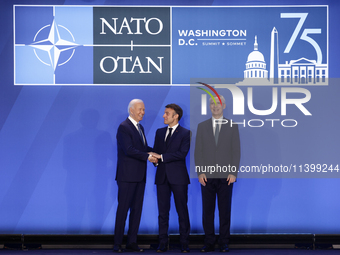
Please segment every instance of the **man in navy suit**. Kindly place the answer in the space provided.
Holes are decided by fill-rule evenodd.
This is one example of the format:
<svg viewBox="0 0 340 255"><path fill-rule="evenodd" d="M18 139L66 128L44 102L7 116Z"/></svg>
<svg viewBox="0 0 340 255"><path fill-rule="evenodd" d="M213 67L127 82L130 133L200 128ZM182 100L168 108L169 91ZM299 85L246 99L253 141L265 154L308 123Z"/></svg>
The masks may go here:
<svg viewBox="0 0 340 255"><path fill-rule="evenodd" d="M230 234L230 221L231 203L233 183L236 181L240 158L240 146L239 133L237 124L231 123L229 119L223 118L223 111L226 107L224 96L220 96L222 105L217 97L215 97L215 102L210 98L210 109L212 113L212 118L200 123L197 130L195 149L195 161L196 169L201 186L203 214L203 226L205 234L205 244L200 252L209 252L214 250L215 242L215 237L214 220L216 197L217 195L217 199L219 214L219 242L220 252L229 252L228 246Z"/></svg>
<svg viewBox="0 0 340 255"><path fill-rule="evenodd" d="M130 210L129 223L129 228L127 236L127 242L126 249L130 251L140 252L144 251L137 246L137 235L141 217L146 179L146 174L147 160L156 164L158 160L149 154L153 149L148 146L143 127L139 122L142 120L145 113L145 107L143 101L139 99L134 99L129 104L128 109L129 117L119 125L117 133L117 151L118 155L117 166L116 179L118 186L118 205L116 215L114 242L114 252L122 252L122 244L126 219L128 211Z"/></svg>
<svg viewBox="0 0 340 255"><path fill-rule="evenodd" d="M180 126L178 123L184 113L181 107L175 104L167 105L163 115L164 123L168 127L161 128L156 131L154 146L154 156L158 158L158 163L155 180L157 187L157 198L159 214L158 220L159 226L159 246L156 252L167 252L168 240L169 216L171 192L173 193L176 209L178 214L181 249L182 252L190 252L188 247L190 228L189 216L187 204L188 198L188 185L190 182L185 160L190 147L190 131Z"/></svg>

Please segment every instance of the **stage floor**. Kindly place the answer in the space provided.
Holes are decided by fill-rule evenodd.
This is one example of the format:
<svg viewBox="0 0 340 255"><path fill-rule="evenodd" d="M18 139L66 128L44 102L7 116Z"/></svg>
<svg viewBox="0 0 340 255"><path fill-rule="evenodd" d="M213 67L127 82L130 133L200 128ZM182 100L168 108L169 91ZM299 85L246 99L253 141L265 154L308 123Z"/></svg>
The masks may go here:
<svg viewBox="0 0 340 255"><path fill-rule="evenodd" d="M227 254L250 255L321 255L336 254L340 254L340 250L314 250L292 249L233 249ZM68 250L60 249L54 250L0 250L0 254L7 254L11 255L22 254L52 255L71 254L81 255L108 254L115 254L112 250L90 249L66 249ZM125 252L121 254L133 254L153 255L160 254L153 250L147 250L143 253L139 253ZM181 254L180 250L170 250L166 252L163 254L165 255ZM190 254L203 254L197 249L192 249ZM218 254L222 254L217 251L208 253L209 255Z"/></svg>

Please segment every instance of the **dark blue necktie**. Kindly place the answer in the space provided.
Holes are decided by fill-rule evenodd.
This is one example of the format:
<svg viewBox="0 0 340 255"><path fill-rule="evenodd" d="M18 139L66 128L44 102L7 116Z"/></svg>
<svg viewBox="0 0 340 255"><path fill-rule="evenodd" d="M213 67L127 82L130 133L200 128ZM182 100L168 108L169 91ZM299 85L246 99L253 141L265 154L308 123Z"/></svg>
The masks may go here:
<svg viewBox="0 0 340 255"><path fill-rule="evenodd" d="M138 130L144 145L145 145L144 137L139 123L137 123Z"/></svg>
<svg viewBox="0 0 340 255"><path fill-rule="evenodd" d="M219 126L220 125L216 124L215 129L215 142L217 146L218 142L219 132L220 130L219 131Z"/></svg>
<svg viewBox="0 0 340 255"><path fill-rule="evenodd" d="M174 128L169 128L169 132L167 136L165 141L166 145L167 146L171 136L172 132L172 129Z"/></svg>

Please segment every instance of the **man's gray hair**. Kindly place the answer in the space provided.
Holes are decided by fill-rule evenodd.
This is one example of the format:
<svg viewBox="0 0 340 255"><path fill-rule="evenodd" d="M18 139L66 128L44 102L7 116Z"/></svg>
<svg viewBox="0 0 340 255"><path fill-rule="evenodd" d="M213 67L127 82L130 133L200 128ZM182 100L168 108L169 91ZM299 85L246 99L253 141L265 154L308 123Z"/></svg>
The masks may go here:
<svg viewBox="0 0 340 255"><path fill-rule="evenodd" d="M140 99L135 99L131 100L128 106L128 113L130 116L130 108L132 107L137 103L145 103Z"/></svg>
<svg viewBox="0 0 340 255"><path fill-rule="evenodd" d="M223 95L219 95L221 100L223 104L227 104L225 102L225 97L224 99ZM210 104L213 100L210 96L209 101ZM214 96L215 100L218 101L219 101L217 96Z"/></svg>

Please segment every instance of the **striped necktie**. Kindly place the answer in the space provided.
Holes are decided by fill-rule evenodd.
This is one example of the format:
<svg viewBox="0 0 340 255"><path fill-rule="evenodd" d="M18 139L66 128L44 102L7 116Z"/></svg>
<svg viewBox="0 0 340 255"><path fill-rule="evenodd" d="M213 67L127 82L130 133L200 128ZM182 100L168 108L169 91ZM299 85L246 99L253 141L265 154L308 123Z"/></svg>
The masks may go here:
<svg viewBox="0 0 340 255"><path fill-rule="evenodd" d="M138 130L144 145L145 145L145 142L143 134L140 126L141 126L138 122L137 124Z"/></svg>

